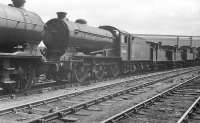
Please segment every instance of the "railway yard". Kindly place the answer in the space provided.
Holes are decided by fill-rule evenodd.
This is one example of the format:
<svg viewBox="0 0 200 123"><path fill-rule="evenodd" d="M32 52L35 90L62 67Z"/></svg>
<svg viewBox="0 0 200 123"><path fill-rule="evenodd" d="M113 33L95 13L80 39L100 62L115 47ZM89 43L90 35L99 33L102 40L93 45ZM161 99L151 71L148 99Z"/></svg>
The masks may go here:
<svg viewBox="0 0 200 123"><path fill-rule="evenodd" d="M80 123L96 123L100 122L105 123L114 123L118 122L122 123L127 122L144 122L148 121L153 123L157 120L164 121L161 116L157 119L151 117L162 112L163 117L170 118L167 116L171 114L176 117L169 122L176 121L178 116L186 112L198 97L199 92L198 81L200 67L192 67L188 68L173 70L162 72L150 73L148 74L122 78L101 82L86 86L46 91L41 91L41 93L26 95L23 96L23 94L5 98L2 97L0 104L0 121L3 123L9 122L14 123L22 122L27 123L44 123L42 122L51 123ZM179 94L184 95L184 97L180 98ZM194 86L190 83L194 81ZM175 103L179 103L180 105L176 105ZM153 111L155 114L149 113ZM169 118L164 120L169 121ZM149 119L150 116L153 120ZM124 111L128 109L128 112ZM119 112L123 113L118 114Z"/></svg>
<svg viewBox="0 0 200 123"><path fill-rule="evenodd" d="M200 123L200 36L196 35L175 35L163 34L161 30L159 34L139 34L131 32L118 28L114 20L111 25L103 25L96 27L91 25L84 19L80 19L72 20L67 17L68 13L63 11L52 13L48 12L45 23L41 16L43 16L25 9L26 0L11 0L12 3L7 5L0 4L0 123ZM94 17L100 22L105 22L99 18ZM55 4L53 8L61 8ZM55 13L57 17L51 16ZM125 22L120 22L125 25ZM181 32L176 34L183 34ZM120 12L115 15L119 15Z"/></svg>

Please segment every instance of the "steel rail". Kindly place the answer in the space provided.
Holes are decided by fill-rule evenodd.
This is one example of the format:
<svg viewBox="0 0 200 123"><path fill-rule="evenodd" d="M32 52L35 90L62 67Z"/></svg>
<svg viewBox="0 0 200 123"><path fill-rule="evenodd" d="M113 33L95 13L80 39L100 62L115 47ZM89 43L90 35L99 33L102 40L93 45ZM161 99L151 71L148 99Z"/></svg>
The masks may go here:
<svg viewBox="0 0 200 123"><path fill-rule="evenodd" d="M160 71L159 73L157 72L149 74L151 73L140 74L136 76L142 76L140 77L139 77L133 80L133 81L137 81L137 79L144 79L150 77L156 76L160 74L161 76L161 74L170 73L174 71L185 70L193 68L196 68L194 67L190 67L188 68L184 68L168 71ZM47 89L45 88L40 88L38 89L34 89L29 91L29 92L27 91L23 93L13 94L6 94L0 95L0 101L4 101L3 100L16 98L18 94L21 95L23 94L28 95L26 94L30 92L30 93L34 92L32 93L36 92L41 91L44 89ZM56 88L63 88L63 86L58 86L60 85L51 87L51 90L54 90ZM124 77L122 78L124 79L129 78L131 77L126 77L128 76ZM116 80L120 78L115 78L117 79L109 79L112 80ZM111 84L111 86L114 85L116 84ZM101 81L104 82L105 82L105 81ZM109 80L105 80L107 81ZM127 81L129 81L128 79Z"/></svg>
<svg viewBox="0 0 200 123"><path fill-rule="evenodd" d="M112 87L117 85L131 82L136 81L137 81L151 77L153 77L167 74L180 71L191 69L192 68L183 68L185 69L181 69L169 71L156 74L156 73L149 75L146 76L142 76L138 78L134 79L130 79L130 77L123 79L125 80L120 80L119 82L106 85L105 86L97 87L90 89L77 92L70 94L65 94L61 95L58 97L48 98L50 99L37 101L30 103L26 104L22 104L22 105L6 109L7 110L0 110L0 116L3 115L10 113L11 113L16 110L20 109L24 109L36 106L38 106L47 102L54 102L55 100L65 98L79 95L85 92L91 92L96 90L105 89L109 87ZM184 72L180 74L177 75L179 75L188 73L192 71L198 71L199 69L200 68L191 67L195 69L196 70L191 70Z"/></svg>
<svg viewBox="0 0 200 123"><path fill-rule="evenodd" d="M178 123L183 123L187 122L190 116L193 112L196 107L199 103L200 101L200 97L196 100L195 101L188 109L177 122Z"/></svg>
<svg viewBox="0 0 200 123"><path fill-rule="evenodd" d="M136 81L140 79L144 79L149 77L153 77L156 76L160 74L161 75L167 73L171 73L175 71L184 70L190 69L193 68L197 68L195 67L191 67L187 68L179 69L168 71L164 71L157 73L159 72L151 73L152 74L147 73L143 74L144 75L141 74L137 75L142 77L135 78L134 80L131 80L132 81ZM0 101L4 101L3 100L16 98L18 94L4 94L6 95L0 95ZM34 92L43 91L41 90L45 89L47 88L42 88L40 89L34 89L30 91L30 93ZM57 88L61 88L64 86L53 86L52 90L53 89ZM123 79L126 79L131 77L123 77ZM26 93L19 93L19 94L23 94L27 95L25 94L29 92L24 92ZM125 82L129 81L129 80L125 80ZM111 84L111 86L114 85L116 84ZM114 79L110 79L112 80L116 80ZM117 79L118 79L120 78L116 78L117 81ZM106 81L108 81L107 79ZM104 82L103 80L102 82Z"/></svg>
<svg viewBox="0 0 200 123"><path fill-rule="evenodd" d="M67 114L79 111L81 109L95 104L104 101L111 99L111 98L125 94L141 88L152 84L158 82L156 81L160 81L175 77L195 70L196 72L199 69L194 69L194 70L186 71L172 75L162 78L160 78L156 80L152 80L149 82L138 85L131 88L125 89L121 91L117 92L95 99L79 104L77 104L71 107L69 107L66 109L61 110L44 116L42 117L37 118L30 121L26 121L29 123L40 122L51 120L57 118L59 118ZM73 94L69 94L46 100L45 100L34 102L30 104L26 104L15 108L11 108L7 110L4 110L0 111L1 115L5 115L11 113L19 111L17 110L26 109L31 109L37 106L42 106L40 105L46 104L64 99L68 98L66 97L75 96L81 94L85 92L88 92L92 90L96 90L100 88L96 88L96 89L87 90ZM153 76L159 76L167 73L167 72L163 72L165 73L154 74ZM178 72L182 70L174 70L169 72L168 73L169 73ZM149 78L146 76L143 78L136 78L136 80L144 79L145 78ZM101 89L103 88L110 87L110 85L108 85L104 87L100 87ZM127 80L127 82L133 81L135 80ZM126 82L122 82L120 83L124 83Z"/></svg>
<svg viewBox="0 0 200 123"><path fill-rule="evenodd" d="M179 75L175 75L168 77L167 77L153 81L145 83L126 89L110 94L94 99L86 102L81 103L71 107L58 111L55 112L41 117L36 118L26 122L27 123L36 123L40 122L38 123L46 122L56 119L61 118L65 116L70 114L75 113L84 108L90 107L90 106L101 103L102 102L104 102L113 98L116 97L126 94L127 94L136 90L140 89L149 85L151 85L164 80L169 79L176 76L181 75L183 74L177 74Z"/></svg>
<svg viewBox="0 0 200 123"><path fill-rule="evenodd" d="M171 92L178 88L183 86L188 83L193 81L194 80L198 78L200 78L200 76L195 76L197 77L194 77L188 80L173 87L155 96L140 103L128 109L113 116L101 122L102 123L117 123L115 122L123 118L128 117L130 116L128 114L133 112L137 112L140 109L146 107L150 104L152 104L152 103L160 98L164 97L170 93Z"/></svg>

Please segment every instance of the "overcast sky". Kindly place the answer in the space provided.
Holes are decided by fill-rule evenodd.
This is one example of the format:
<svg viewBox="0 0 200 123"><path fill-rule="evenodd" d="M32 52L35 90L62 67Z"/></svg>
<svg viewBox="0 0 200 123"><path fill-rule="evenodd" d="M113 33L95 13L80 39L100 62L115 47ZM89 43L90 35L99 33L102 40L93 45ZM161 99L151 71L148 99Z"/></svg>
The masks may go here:
<svg viewBox="0 0 200 123"><path fill-rule="evenodd" d="M48 19L56 17L56 11L64 11L68 13L68 18L73 21L79 18L87 19L88 25L98 26L101 25L110 25L119 27L121 29L134 33L162 34L177 34L196 35L200 35L200 0L26 0L27 2L25 6L26 9L33 11L37 13L42 17L44 21L47 21ZM0 0L0 3L6 4L11 3L10 0Z"/></svg>

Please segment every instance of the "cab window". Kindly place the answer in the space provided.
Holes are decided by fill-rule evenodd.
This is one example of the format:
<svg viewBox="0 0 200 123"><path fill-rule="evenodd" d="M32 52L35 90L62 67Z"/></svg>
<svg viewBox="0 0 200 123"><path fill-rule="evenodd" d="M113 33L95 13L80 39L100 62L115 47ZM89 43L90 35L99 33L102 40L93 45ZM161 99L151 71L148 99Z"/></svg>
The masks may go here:
<svg viewBox="0 0 200 123"><path fill-rule="evenodd" d="M128 37L127 35L125 38L125 42L123 43L128 43L129 38Z"/></svg>
<svg viewBox="0 0 200 123"><path fill-rule="evenodd" d="M121 43L126 43L127 45L129 38L128 36L127 36L121 35Z"/></svg>
<svg viewBox="0 0 200 123"><path fill-rule="evenodd" d="M125 36L123 35L121 35L121 39L120 37L121 43L125 43Z"/></svg>

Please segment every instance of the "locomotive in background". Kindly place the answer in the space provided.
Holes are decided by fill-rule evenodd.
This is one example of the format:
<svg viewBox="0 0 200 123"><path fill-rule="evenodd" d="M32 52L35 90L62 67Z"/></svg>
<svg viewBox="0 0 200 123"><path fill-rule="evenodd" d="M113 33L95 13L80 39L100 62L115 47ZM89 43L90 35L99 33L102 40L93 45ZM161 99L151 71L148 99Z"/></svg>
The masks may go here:
<svg viewBox="0 0 200 123"><path fill-rule="evenodd" d="M1 90L14 91L21 91L26 90L37 85L44 85L50 83L58 83L62 84L71 83L84 83L90 81L101 81L106 78L113 77L117 77L123 74L132 74L147 71L177 67L189 66L198 64L197 53L186 49L181 49L174 46L165 46L160 43L156 43L134 35L111 26L92 27L87 25L86 21L82 19L78 19L76 22L72 22L67 19L65 12L57 12L58 17L50 20L44 25L40 17L36 14L28 11L22 8L25 2L24 0L13 0L13 5L8 6L0 5L0 66L1 73L0 76L1 83L0 84ZM40 41L43 41L46 49L40 47L38 48ZM7 14L3 13L4 9Z"/></svg>
<svg viewBox="0 0 200 123"><path fill-rule="evenodd" d="M60 71L51 74L58 76L57 78L61 80L69 80L75 82L84 82L88 80L86 79L100 81L108 77L116 77L122 74L132 74L147 71L166 69L177 67L183 67L190 66L198 64L197 55L196 51L189 47L178 47L179 44L173 45L164 45L160 42L155 42L138 37L133 34L123 31L111 26L100 26L99 28L88 26L85 20L79 19L75 22L69 21L66 17L66 12L58 12L58 17L54 19L49 20L46 24L45 30L44 43L47 47L47 52L46 57L48 62L54 63L60 61ZM57 71L55 70L51 69L51 71Z"/></svg>

